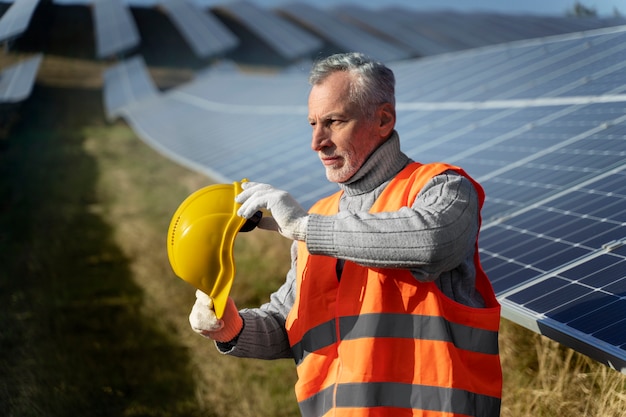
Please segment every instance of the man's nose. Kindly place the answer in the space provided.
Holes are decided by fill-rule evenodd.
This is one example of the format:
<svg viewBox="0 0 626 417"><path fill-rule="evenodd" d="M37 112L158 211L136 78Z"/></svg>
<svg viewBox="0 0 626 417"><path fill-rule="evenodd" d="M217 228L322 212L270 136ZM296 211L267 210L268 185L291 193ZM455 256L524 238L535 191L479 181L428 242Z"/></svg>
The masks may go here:
<svg viewBox="0 0 626 417"><path fill-rule="evenodd" d="M325 147L327 147L330 142L328 136L324 130L321 126L318 125L313 127L311 147L313 151L319 151Z"/></svg>

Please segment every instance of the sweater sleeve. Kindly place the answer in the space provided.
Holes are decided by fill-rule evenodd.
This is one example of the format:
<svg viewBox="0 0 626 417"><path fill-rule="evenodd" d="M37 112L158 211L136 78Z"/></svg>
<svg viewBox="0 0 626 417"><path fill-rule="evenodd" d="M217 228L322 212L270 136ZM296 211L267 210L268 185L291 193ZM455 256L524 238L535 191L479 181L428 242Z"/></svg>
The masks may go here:
<svg viewBox="0 0 626 417"><path fill-rule="evenodd" d="M270 301L258 308L244 309L240 310L240 314L243 319L244 327L234 343L215 343L220 352L233 356L262 359L270 359L293 358L285 328L286 318L294 303L295 297L297 242L291 246L291 268L288 272L285 283L275 292L270 297Z"/></svg>
<svg viewBox="0 0 626 417"><path fill-rule="evenodd" d="M435 280L442 272L451 270L461 264L473 250L479 226L478 193L468 179L453 172L448 171L431 179L419 193L412 207L405 207L395 212L368 213L369 207L344 211L332 216L310 215L307 228L307 246L310 253L330 256L355 262L365 266L410 269L422 280Z"/></svg>

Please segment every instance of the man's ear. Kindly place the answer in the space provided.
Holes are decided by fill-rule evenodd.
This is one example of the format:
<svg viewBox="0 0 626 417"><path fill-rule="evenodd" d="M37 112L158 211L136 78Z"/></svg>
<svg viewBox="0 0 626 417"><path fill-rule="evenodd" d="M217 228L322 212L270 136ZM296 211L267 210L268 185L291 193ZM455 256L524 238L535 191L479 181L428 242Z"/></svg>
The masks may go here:
<svg viewBox="0 0 626 417"><path fill-rule="evenodd" d="M390 135L395 127L396 115L394 106L390 103L384 103L378 107L380 136L386 138Z"/></svg>

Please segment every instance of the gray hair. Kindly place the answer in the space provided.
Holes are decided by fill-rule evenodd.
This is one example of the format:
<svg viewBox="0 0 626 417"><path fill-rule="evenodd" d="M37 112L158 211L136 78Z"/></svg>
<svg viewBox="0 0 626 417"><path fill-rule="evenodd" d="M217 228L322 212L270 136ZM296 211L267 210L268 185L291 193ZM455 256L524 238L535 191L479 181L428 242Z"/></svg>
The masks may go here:
<svg viewBox="0 0 626 417"><path fill-rule="evenodd" d="M352 80L349 95L349 100L358 105L362 112L367 115L371 114L380 104L389 103L395 107L395 77L392 71L382 63L374 60L361 53L352 52L332 55L314 63L309 76L309 82L312 86L320 84L331 74L338 71L349 72L352 76Z"/></svg>

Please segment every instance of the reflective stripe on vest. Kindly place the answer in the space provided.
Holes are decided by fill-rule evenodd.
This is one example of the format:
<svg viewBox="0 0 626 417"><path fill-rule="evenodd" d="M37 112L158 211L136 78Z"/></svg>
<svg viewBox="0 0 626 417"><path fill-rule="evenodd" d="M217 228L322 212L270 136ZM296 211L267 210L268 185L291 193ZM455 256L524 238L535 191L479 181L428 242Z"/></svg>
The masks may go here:
<svg viewBox="0 0 626 417"><path fill-rule="evenodd" d="M286 327L296 362L299 379L296 385L296 394L304 416L322 416L331 410L334 416L437 416L466 415L495 416L499 414L502 379L498 351L497 335L499 326L500 308L489 282L480 265L477 247L475 252L476 288L485 301L486 307L478 309L458 304L444 296L434 283L420 283L407 270L364 267L349 261L345 262L341 280L338 281L335 268L337 260L330 257L309 254L302 242L298 248L296 302L287 318ZM412 163L390 182L369 212L393 211L411 205L425 184L434 176L451 169L465 176L475 184L481 206L484 199L483 189L460 169L449 165ZM337 213L341 194L337 193L313 206L310 212L331 215Z"/></svg>
<svg viewBox="0 0 626 417"><path fill-rule="evenodd" d="M441 341L453 343L457 348L479 353L492 354L498 354L497 345L498 332L486 330L447 321L443 317L433 316L382 313L378 314L371 313L354 316L340 317L340 340L345 340L374 337L402 338ZM335 331L335 319L317 326L306 333L301 340L292 347L296 364L300 363L308 353L314 352L336 342Z"/></svg>
<svg viewBox="0 0 626 417"><path fill-rule="evenodd" d="M407 416L407 411L417 407L421 410L447 413L454 415L466 415L489 416L493 415L492 410L499 408L499 399L470 392L456 389L412 384L390 383L363 383L359 384L343 384L337 387L336 398L336 407L339 411L335 416L359 416L364 408L385 407L390 409L388 416L401 417L404 409ZM302 417L323 416L332 409L335 388L331 386L306 400L300 403ZM409 416L414 414L411 410Z"/></svg>

